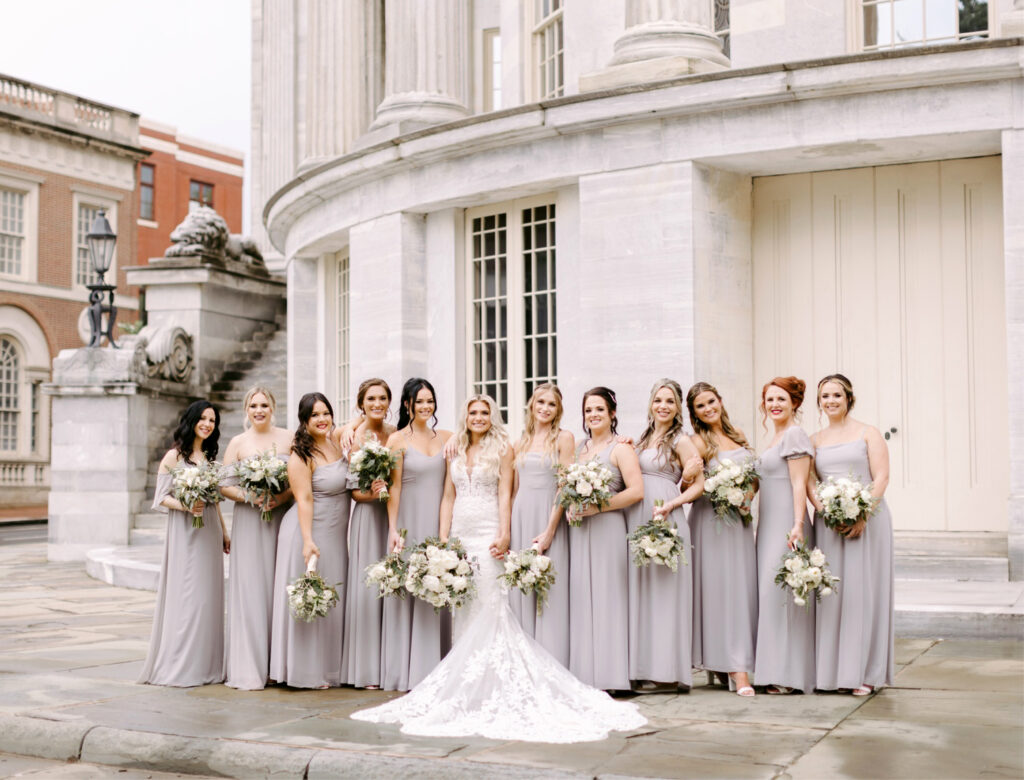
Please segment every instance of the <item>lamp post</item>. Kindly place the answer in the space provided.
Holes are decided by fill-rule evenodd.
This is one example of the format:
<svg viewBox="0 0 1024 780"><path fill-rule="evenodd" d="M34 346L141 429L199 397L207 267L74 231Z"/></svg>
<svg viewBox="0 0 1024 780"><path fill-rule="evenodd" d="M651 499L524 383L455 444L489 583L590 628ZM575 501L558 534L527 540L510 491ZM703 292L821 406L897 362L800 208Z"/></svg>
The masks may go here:
<svg viewBox="0 0 1024 780"><path fill-rule="evenodd" d="M118 309L114 305L114 293L116 285L104 284L104 275L109 270L117 237L113 232L105 214L105 210L101 209L95 218L90 231L86 237L92 267L98 276L98 283L86 285L89 291L89 316L91 327L91 338L88 348L99 347L104 334L112 347L118 348L114 336L114 326ZM104 313L108 314L107 326L104 333L102 318ZM104 292L109 294L108 303L103 303Z"/></svg>

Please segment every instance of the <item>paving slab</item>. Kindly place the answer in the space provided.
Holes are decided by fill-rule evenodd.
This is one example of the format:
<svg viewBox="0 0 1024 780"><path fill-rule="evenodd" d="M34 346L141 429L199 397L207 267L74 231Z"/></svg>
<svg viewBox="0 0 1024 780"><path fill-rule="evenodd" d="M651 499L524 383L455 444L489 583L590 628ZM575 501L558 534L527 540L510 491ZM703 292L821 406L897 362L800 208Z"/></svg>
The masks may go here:
<svg viewBox="0 0 1024 780"><path fill-rule="evenodd" d="M121 780L202 780L211 776L186 775L148 770L113 770L110 766L77 762L72 763L0 753L0 778L29 778L33 780L107 780L113 776Z"/></svg>
<svg viewBox="0 0 1024 780"><path fill-rule="evenodd" d="M943 655L932 648L899 672L895 680L897 687L908 688L984 691L1024 690L1024 660L1017 658L993 657L968 657Z"/></svg>
<svg viewBox="0 0 1024 780"><path fill-rule="evenodd" d="M1024 701L1019 692L1012 691L908 690L897 688L888 688L882 690L856 711L856 718L899 722L914 722L926 724L935 724L989 726L1016 726L1024 731Z"/></svg>
<svg viewBox="0 0 1024 780"><path fill-rule="evenodd" d="M21 712L58 707L85 702L141 695L140 687L133 684L105 679L90 679L71 674L22 674L0 673L0 711Z"/></svg>

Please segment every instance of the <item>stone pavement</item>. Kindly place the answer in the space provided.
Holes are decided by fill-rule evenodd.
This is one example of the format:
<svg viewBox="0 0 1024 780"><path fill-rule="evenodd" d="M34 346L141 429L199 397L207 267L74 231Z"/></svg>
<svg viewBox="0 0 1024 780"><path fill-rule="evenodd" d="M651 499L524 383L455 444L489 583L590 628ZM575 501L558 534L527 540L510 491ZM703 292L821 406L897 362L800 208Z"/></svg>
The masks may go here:
<svg viewBox="0 0 1024 780"><path fill-rule="evenodd" d="M1011 640L898 640L896 685L865 700L837 694L746 699L700 684L688 695L652 695L636 698L650 725L594 744L548 745L480 739L434 739L403 736L397 728L351 721L348 714L396 694L345 689L303 691L274 686L262 692L241 692L218 686L176 690L134 684L146 651L154 593L112 587L88 578L80 564L47 564L44 544L0 546L0 777L24 772L28 777L89 778L117 774L126 778L163 777L160 772L239 777L293 777L524 778L549 777L868 778L1021 778L1024 771L1024 643Z"/></svg>

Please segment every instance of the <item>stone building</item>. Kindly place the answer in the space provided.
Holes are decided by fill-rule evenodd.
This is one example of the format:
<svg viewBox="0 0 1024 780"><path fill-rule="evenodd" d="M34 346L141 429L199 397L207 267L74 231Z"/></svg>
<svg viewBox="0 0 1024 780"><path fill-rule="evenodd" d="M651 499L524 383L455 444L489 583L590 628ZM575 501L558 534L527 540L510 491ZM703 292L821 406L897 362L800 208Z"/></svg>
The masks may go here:
<svg viewBox="0 0 1024 780"><path fill-rule="evenodd" d="M850 375L858 392L857 414L888 436L893 474L888 494L899 531L1006 534L1012 577L1024 577L1024 43L1024 1L986 0L472 0L254 0L253 224L264 228L269 255L288 275L289 404L309 389L325 390L345 411L361 378L381 374L396 388L409 375L428 375L438 388L442 425L452 426L458 403L471 391L496 395L514 430L533 384L555 378L566 394L566 424L580 434L579 400L585 387L607 383L619 394L622 430L638 433L651 383L660 376L717 384L734 419L762 443L766 435L756 408L762 384L775 375L795 374L810 382L835 369ZM810 431L818 425L812 398L802 420Z"/></svg>

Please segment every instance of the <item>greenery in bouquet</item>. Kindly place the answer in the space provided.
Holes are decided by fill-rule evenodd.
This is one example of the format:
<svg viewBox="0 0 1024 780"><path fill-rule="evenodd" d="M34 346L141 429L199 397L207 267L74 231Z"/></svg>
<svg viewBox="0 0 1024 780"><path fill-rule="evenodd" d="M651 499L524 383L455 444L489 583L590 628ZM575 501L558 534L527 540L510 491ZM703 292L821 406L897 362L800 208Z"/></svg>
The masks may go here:
<svg viewBox="0 0 1024 780"><path fill-rule="evenodd" d="M831 573L827 566L826 555L818 548L809 549L802 541L792 550L784 554L774 582L784 590L789 590L792 594L793 602L799 606L806 606L812 593L817 602L821 597L830 595L836 591L840 580Z"/></svg>
<svg viewBox="0 0 1024 780"><path fill-rule="evenodd" d="M316 555L310 561L306 573L296 579L286 587L289 609L294 619L306 622L312 622L327 615L339 602L338 588L341 584L331 585L327 583L316 569Z"/></svg>
<svg viewBox="0 0 1024 780"><path fill-rule="evenodd" d="M628 537L629 546L635 565L642 568L650 564L663 565L676 572L681 557L684 565L688 565L683 539L679 536L677 525L666 517L656 516L649 522L636 528ZM662 500L656 500L655 506L663 505Z"/></svg>
<svg viewBox="0 0 1024 780"><path fill-rule="evenodd" d="M385 481L390 488L391 483L391 474L397 463L397 453L369 437L364 443L351 457L349 465L349 472L358 479L358 488L363 491L370 492L374 481L379 479ZM386 487L377 498L381 501L387 501L390 496Z"/></svg>
<svg viewBox="0 0 1024 780"><path fill-rule="evenodd" d="M412 595L432 605L437 613L443 608L455 609L463 606L473 598L476 591L473 566L464 547L456 537L452 537L446 542L441 542L438 537L429 537L410 550L404 588Z"/></svg>
<svg viewBox="0 0 1024 780"><path fill-rule="evenodd" d="M234 474L238 479L240 488L245 492L248 501L254 505L261 506L272 497L288 489L289 485L286 461L277 457L276 448L271 451L258 454L237 462L232 467ZM269 523L272 518L272 510L263 507L261 514L262 521Z"/></svg>
<svg viewBox="0 0 1024 780"><path fill-rule="evenodd" d="M816 496L823 506L821 514L826 527L843 534L862 518L867 518L876 510L879 501L872 496L871 491L872 485L864 485L852 477L839 477L829 476L825 482L819 482L815 490Z"/></svg>
<svg viewBox="0 0 1024 780"><path fill-rule="evenodd" d="M603 507L608 504L612 496L610 486L613 476L611 471L596 457L585 463L576 462L566 466L559 464L556 468L558 480L558 497L559 505L573 511L568 521L571 526L578 527L583 520L577 515L587 506Z"/></svg>
<svg viewBox="0 0 1024 780"><path fill-rule="evenodd" d="M752 522L751 503L757 484L758 475L755 464L752 460L739 464L727 458L720 461L718 466L705 472L704 493L713 507L717 517L727 522L738 520L745 526Z"/></svg>
<svg viewBox="0 0 1024 780"><path fill-rule="evenodd" d="M383 558L365 569L366 578L365 582L367 587L376 587L380 598L391 596L404 598L406 594L405 583L408 571L408 563L403 559L402 550L398 550L387 555ZM403 541L406 537L407 529L401 529L400 534Z"/></svg>
<svg viewBox="0 0 1024 780"><path fill-rule="evenodd" d="M223 498L219 490L220 480L220 469L218 463L205 461L195 465L183 464L168 470L172 480L173 497L193 513L192 527L199 529L204 526L202 513L195 513L192 508L200 501L206 504L219 503Z"/></svg>
<svg viewBox="0 0 1024 780"><path fill-rule="evenodd" d="M542 554L534 547L519 552L510 551L505 555L504 572L499 578L507 589L516 588L525 595L536 594L536 614L541 615L550 589L556 578L556 572L550 558Z"/></svg>

